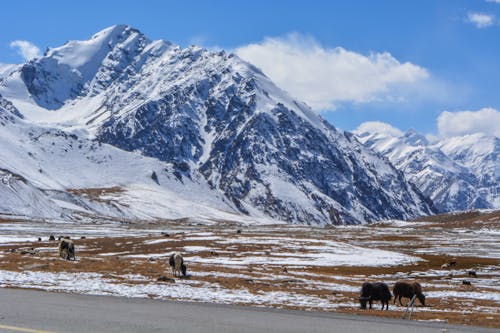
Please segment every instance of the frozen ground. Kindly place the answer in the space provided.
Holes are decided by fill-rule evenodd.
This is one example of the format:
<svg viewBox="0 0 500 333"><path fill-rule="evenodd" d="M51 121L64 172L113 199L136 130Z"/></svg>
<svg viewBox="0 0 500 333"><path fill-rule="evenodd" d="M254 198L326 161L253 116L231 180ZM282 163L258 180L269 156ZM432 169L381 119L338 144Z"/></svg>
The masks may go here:
<svg viewBox="0 0 500 333"><path fill-rule="evenodd" d="M415 318L425 320L447 320L451 322L498 327L500 303L500 246L498 230L500 211L481 214L466 214L434 220L412 222L390 221L369 226L322 228L282 225L254 225L231 222L203 223L194 220L160 221L153 223L121 223L114 221L87 222L78 224L61 221L30 221L8 218L0 220L0 286L30 288L80 293L197 301L364 313L393 316L400 316L404 307L391 305L391 311L383 313L378 310L364 311L358 310L357 295L363 281L386 281L391 287L396 280L416 279L423 285L427 300L426 306L417 306ZM78 259L72 263L57 258L56 242L48 242L49 235L68 235L76 241ZM189 277L172 280L167 258L174 250L183 252L188 267ZM451 261L457 261L457 266L446 268L440 266ZM467 275L472 269L476 272L477 278ZM470 281L472 285L463 285L464 280Z"/></svg>

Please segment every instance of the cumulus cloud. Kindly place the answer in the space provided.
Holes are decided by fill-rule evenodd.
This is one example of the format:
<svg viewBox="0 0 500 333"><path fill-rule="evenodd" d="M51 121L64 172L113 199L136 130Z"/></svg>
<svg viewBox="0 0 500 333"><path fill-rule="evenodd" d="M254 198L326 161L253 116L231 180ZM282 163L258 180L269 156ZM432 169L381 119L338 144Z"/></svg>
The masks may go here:
<svg viewBox="0 0 500 333"><path fill-rule="evenodd" d="M487 14L481 13L468 13L468 18L467 16L468 22L469 22L473 24L478 28L485 28L491 26L495 23L495 19L494 15Z"/></svg>
<svg viewBox="0 0 500 333"><path fill-rule="evenodd" d="M378 121L368 121L370 122L365 122L359 125L358 128L353 131L354 134L360 135L364 133L377 133L386 136L401 137L404 133L400 130L387 123L382 122Z"/></svg>
<svg viewBox="0 0 500 333"><path fill-rule="evenodd" d="M260 68L279 86L285 89L293 96L305 101L315 110L333 110L339 103L346 102L399 101L405 98L398 95L401 91L405 91L408 85L412 85L428 78L429 74L426 69L408 62L402 63L387 52L365 55L350 51L341 47L331 48L325 48L312 38L297 34L291 34L282 38L266 38L260 43L250 44L236 49L237 55Z"/></svg>
<svg viewBox="0 0 500 333"><path fill-rule="evenodd" d="M16 49L18 54L22 56L25 60L30 60L32 59L40 56L40 50L37 46L32 43L28 41L22 40L15 40L10 43L10 47Z"/></svg>
<svg viewBox="0 0 500 333"><path fill-rule="evenodd" d="M438 118L438 130L441 137L448 137L479 133L500 137L500 111L492 108L484 108L477 111L465 111L453 112L445 111L440 114Z"/></svg>

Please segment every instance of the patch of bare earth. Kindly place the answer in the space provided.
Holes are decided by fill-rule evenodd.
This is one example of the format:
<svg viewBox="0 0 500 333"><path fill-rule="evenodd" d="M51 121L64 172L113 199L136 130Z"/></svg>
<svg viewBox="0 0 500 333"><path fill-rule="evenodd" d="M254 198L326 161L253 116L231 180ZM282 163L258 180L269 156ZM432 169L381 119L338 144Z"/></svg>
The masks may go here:
<svg viewBox="0 0 500 333"><path fill-rule="evenodd" d="M257 296L272 293L291 294L318 301L302 304L269 299L265 302L248 301L234 303L295 309L308 309L401 318L403 307L391 304L389 311L380 311L378 301L372 310L360 310L358 304L358 291L364 281L386 281L391 287L396 280L405 279L419 280L427 295L426 306L417 306L413 318L417 320L439 320L459 324L493 327L500 327L499 301L476 295L499 294L498 283L500 279L500 258L496 256L462 254L460 247L473 240L480 248L483 241L487 247L491 240L479 234L474 239L475 231L489 228L499 230L500 212L485 213L473 213L426 218L420 221L429 223L410 223L406 226L383 223L370 226L347 228L320 228L282 225L244 226L226 221L213 225L202 225L184 220L159 222L142 226L151 232L145 236L108 237L86 238L74 237L77 253L77 261L65 261L59 258L57 251L57 241L48 241L46 236L42 241L0 245L0 270L21 272L25 271L44 272L96 273L113 278L116 283L135 284L164 284L166 288L180 281L157 282L159 276L172 277L168 263L168 255L174 251L182 252L188 265L189 281L198 281L229 291L245 290ZM365 248L381 249L415 256L424 260L408 264L380 266L339 265L287 264L287 259L300 258L318 254L318 245L326 246L324 251L336 251L327 247L328 242L341 242ZM129 274L144 276L144 280L129 280ZM444 269L441 265L454 261L456 265ZM100 196L104 193L97 190L87 195ZM446 245L446 252L437 250L442 243ZM469 277L469 271L476 271L477 277ZM455 229L470 231L457 233ZM464 279L472 284L463 285ZM150 297L159 297L151 293Z"/></svg>

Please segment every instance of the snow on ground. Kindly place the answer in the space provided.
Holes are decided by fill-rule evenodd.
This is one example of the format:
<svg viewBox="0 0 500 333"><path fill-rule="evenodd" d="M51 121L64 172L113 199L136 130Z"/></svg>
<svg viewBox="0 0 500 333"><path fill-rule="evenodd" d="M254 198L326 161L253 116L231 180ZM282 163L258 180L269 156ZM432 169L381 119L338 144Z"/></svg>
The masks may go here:
<svg viewBox="0 0 500 333"><path fill-rule="evenodd" d="M494 301L500 304L500 292L484 292L462 291L456 291L448 290L446 291L432 291L428 293L428 297L437 298L447 298L451 297L458 298L463 298L476 299L489 300Z"/></svg>
<svg viewBox="0 0 500 333"><path fill-rule="evenodd" d="M407 264L422 260L417 257L409 256L394 252L380 250L364 249L339 243L337 247L331 247L325 246L320 249L324 250L316 252L319 248L313 248L303 247L306 253L294 252L285 252L281 251L265 256L251 256L260 254L256 252L240 253L245 257L239 258L233 256L229 257L219 255L216 259L212 258L202 258L195 256L188 256L190 261L200 263L217 263L223 265L228 265L243 266L251 264L264 264L277 265L300 266L389 266L401 264ZM276 238L275 242L281 241Z"/></svg>
<svg viewBox="0 0 500 333"><path fill-rule="evenodd" d="M357 297L363 281L385 281L390 287L399 279L418 279L421 283L430 305L416 308L418 313L427 314L426 318L435 319L447 313L494 316L500 305L500 289L497 285L500 277L500 263L497 258L481 257L485 252L497 249L499 245L491 244L495 235L494 218L491 223L446 228L432 223L383 223L367 226L324 228L276 224L256 225L222 221L217 224L205 224L195 219L132 224L113 221L101 221L72 223L62 220L35 221L9 220L5 217L0 226L0 286L44 289L79 293L240 304L326 310L358 311ZM57 257L56 243L47 241L49 234L72 236L77 244L77 262L67 262ZM171 274L167 259L174 250L182 252L188 267L188 278L169 281ZM475 246L467 246L467 253L475 253L476 257L463 257L458 247L465 242L474 242ZM457 267L441 268L442 263L452 259L458 262ZM444 256L439 245L455 250ZM34 254L22 255L20 249L33 249ZM470 269L477 271L478 278L467 277ZM390 305L393 311L400 312L404 307ZM472 286L463 285L462 280L471 280ZM156 281L163 274L168 282Z"/></svg>
<svg viewBox="0 0 500 333"><path fill-rule="evenodd" d="M291 305L325 309L339 307L325 299L305 296L291 292L277 292L263 293L256 295L244 289L237 290L224 288L217 284L201 283L197 281L181 280L174 284L161 284L143 277L128 277L128 280L137 281L147 281L147 284L135 284L121 283L121 279L113 279L100 274L82 273L61 273L0 271L0 287L34 288L52 291L60 291L94 295L106 295L147 298L154 294L154 298L184 300L217 303L241 303L261 305Z"/></svg>

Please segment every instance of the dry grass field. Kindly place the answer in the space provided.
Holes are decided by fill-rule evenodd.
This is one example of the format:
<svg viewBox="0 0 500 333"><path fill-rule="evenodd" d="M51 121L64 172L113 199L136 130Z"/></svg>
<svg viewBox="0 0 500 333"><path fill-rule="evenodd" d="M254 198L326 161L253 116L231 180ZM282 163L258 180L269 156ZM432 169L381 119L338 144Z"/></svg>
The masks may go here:
<svg viewBox="0 0 500 333"><path fill-rule="evenodd" d="M389 311L381 311L379 302L370 310L360 310L357 298L363 281L386 281L390 287L398 280L419 280L427 297L425 306L418 305L413 316L415 320L446 321L452 323L500 328L500 212L477 212L438 216L408 222L392 221L365 226L341 227L312 227L282 225L245 225L228 221L205 223L187 220L126 224L112 221L75 224L51 221L30 221L5 217L0 220L0 285L4 287L27 288L91 294L115 295L237 304L323 311L332 311L393 317L401 317L404 308L391 302ZM47 240L50 235L70 236L76 244L77 261L63 261L57 254L57 241ZM173 278L168 263L168 256L174 251L183 252L188 269L188 277ZM456 260L456 266L443 268L442 265ZM475 271L478 277L469 277L469 271Z"/></svg>

